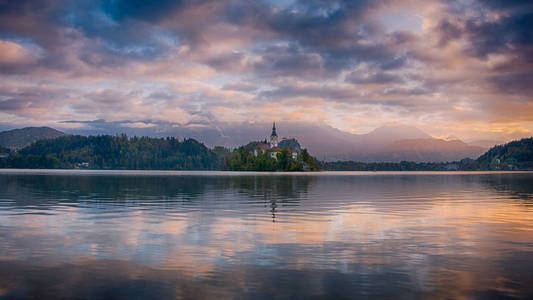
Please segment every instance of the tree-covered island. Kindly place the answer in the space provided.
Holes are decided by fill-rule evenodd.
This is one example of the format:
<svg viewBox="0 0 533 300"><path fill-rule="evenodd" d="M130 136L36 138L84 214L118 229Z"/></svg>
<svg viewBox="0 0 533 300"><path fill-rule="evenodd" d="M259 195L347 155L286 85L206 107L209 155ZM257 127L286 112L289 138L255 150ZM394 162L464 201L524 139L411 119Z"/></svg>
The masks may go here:
<svg viewBox="0 0 533 300"><path fill-rule="evenodd" d="M224 166L224 170L241 171L316 171L320 169L319 163L308 153L307 149L303 149L297 140L293 138L284 138L279 142L276 128L274 122L268 143L267 140L256 142L252 142L233 151Z"/></svg>

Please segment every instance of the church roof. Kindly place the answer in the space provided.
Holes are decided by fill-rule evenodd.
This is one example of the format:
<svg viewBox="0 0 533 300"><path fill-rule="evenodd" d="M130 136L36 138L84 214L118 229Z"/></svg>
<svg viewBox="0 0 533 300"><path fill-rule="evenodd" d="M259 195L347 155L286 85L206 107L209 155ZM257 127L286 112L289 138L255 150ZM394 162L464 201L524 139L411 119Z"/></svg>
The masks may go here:
<svg viewBox="0 0 533 300"><path fill-rule="evenodd" d="M257 144L255 148L258 149L262 150L266 150L270 149L270 146L266 143L260 143L258 144Z"/></svg>
<svg viewBox="0 0 533 300"><path fill-rule="evenodd" d="M275 121L273 124L271 136L277 136L276 128L275 125Z"/></svg>

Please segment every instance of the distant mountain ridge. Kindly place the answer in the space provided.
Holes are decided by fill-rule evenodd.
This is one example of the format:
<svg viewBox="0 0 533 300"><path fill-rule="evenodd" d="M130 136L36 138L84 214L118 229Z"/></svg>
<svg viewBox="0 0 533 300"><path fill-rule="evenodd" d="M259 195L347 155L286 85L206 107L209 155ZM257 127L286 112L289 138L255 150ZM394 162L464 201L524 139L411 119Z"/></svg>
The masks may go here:
<svg viewBox="0 0 533 300"><path fill-rule="evenodd" d="M0 132L0 146L14 150L20 149L30 145L38 140L55 138L66 135L65 133L49 127L25 127L27 128L17 129Z"/></svg>
<svg viewBox="0 0 533 300"><path fill-rule="evenodd" d="M408 139L395 141L387 146L383 151L383 156L395 161L401 160L419 162L444 161L450 161L459 160L465 158L477 158L486 151L486 148L469 145L459 140L452 140L448 141L440 139L427 138L425 139Z"/></svg>
<svg viewBox="0 0 533 300"><path fill-rule="evenodd" d="M459 160L465 158L475 159L491 146L489 141L483 141L482 146L476 146L457 140L443 140L434 138L416 127L401 125L388 125L380 127L366 134L356 134L345 132L324 124L320 124L289 122L278 122L278 133L281 138L296 138L303 148L307 148L312 155L323 161L352 160L364 162L398 162L404 160L420 162L431 162ZM208 147L221 146L229 148L235 148L255 140L263 140L269 136L271 125L266 123L218 124L206 126L178 126L174 124L164 123L144 128L135 128L124 126L128 123L94 121L93 130L72 130L67 133L90 135L108 134L112 135L125 133L130 136L139 136L162 137L173 136L181 139L192 138L202 142ZM60 136L65 133L45 127L47 131L51 131L56 134L28 134L23 131L34 131L40 128L26 128L18 130L2 132L1 134L17 131L16 135L32 137L16 143L10 140L5 147L13 149L18 149L40 139Z"/></svg>
<svg viewBox="0 0 533 300"><path fill-rule="evenodd" d="M323 169L334 171L499 171L510 170L533 171L533 137L531 137L495 146L483 154L475 160L467 158L455 161L441 162L415 162L411 161L391 162L374 162L346 161L324 162L322 165Z"/></svg>

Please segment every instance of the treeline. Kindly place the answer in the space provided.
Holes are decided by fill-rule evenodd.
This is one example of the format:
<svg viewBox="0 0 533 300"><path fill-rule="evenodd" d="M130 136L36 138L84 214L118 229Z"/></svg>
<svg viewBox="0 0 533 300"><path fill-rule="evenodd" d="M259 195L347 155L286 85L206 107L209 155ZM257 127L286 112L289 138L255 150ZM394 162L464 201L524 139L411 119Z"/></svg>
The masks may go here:
<svg viewBox="0 0 533 300"><path fill-rule="evenodd" d="M314 171L320 168L319 163L304 149L294 160L288 148L283 148L274 159L269 152L262 152L255 158L250 144L231 151L222 147L208 148L203 144L193 139L185 139L181 141L173 137L161 138L139 137L129 137L123 134L118 136L105 135L91 136L69 135L51 139L40 140L16 152L6 153L7 157L0 158L0 168L68 169L73 168L104 169L161 170L222 170L245 171Z"/></svg>
<svg viewBox="0 0 533 300"><path fill-rule="evenodd" d="M275 158L271 156L271 152L267 151L259 151L256 157L249 147L243 146L233 151L230 156L225 159L223 170L236 171L316 171L320 169L320 164L310 155L306 149L301 150L294 160L291 153L288 148L282 148L280 152L277 153Z"/></svg>
<svg viewBox="0 0 533 300"><path fill-rule="evenodd" d="M0 168L69 168L84 167L94 169L147 169L170 170L216 170L223 164L224 158L194 139L187 139L180 141L173 137L163 138L133 137L129 138L125 135L115 136L106 135L92 136L69 135L53 139L40 140L7 157L0 160Z"/></svg>
<svg viewBox="0 0 533 300"><path fill-rule="evenodd" d="M334 171L444 171L461 170L465 171L482 170L533 170L533 137L494 147L475 160L467 159L455 162L429 163L402 162L398 163L377 162L369 163L352 161L320 162L311 156L306 149L302 149L294 159L290 152L295 149L283 148L273 158L270 151L260 151L255 156L253 151L260 142L254 142L231 151L222 147L208 148L203 144L193 139L185 139L181 141L173 137L162 138L115 136L106 135L90 136L69 135L51 139L40 140L16 152L10 151L6 148L0 148L0 168L63 168L173 170L220 170L243 171L314 171L322 169Z"/></svg>
<svg viewBox="0 0 533 300"><path fill-rule="evenodd" d="M336 171L452 171L457 170L470 171L477 170L474 165L472 159L465 159L458 162L430 163L422 163L403 161L398 163L388 162L376 162L370 163L351 161L344 161L326 162L322 163L323 170Z"/></svg>
<svg viewBox="0 0 533 300"><path fill-rule="evenodd" d="M503 145L499 145L492 148L476 160L468 159L464 159L460 161L452 162L417 163L404 161L399 163L381 162L369 163L349 161L324 162L322 166L324 170L339 171L450 171L454 170L467 171L473 171L478 170L482 171L509 170L533 170L533 137L511 142Z"/></svg>

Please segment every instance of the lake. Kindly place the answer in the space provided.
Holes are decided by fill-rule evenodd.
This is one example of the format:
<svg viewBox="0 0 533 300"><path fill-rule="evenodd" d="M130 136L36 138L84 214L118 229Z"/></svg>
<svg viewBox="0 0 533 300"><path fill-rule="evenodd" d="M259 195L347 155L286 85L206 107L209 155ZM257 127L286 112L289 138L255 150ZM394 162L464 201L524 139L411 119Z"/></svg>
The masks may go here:
<svg viewBox="0 0 533 300"><path fill-rule="evenodd" d="M307 299L311 298L352 299L533 299L533 173L429 172L330 172L290 174L272 173L93 171L0 170L0 299L59 299L68 298L91 299Z"/></svg>

